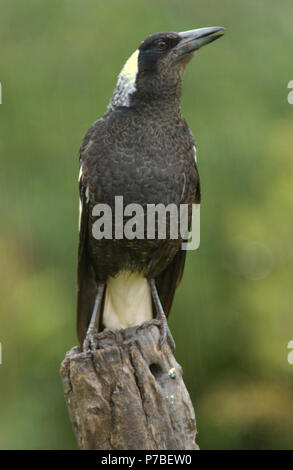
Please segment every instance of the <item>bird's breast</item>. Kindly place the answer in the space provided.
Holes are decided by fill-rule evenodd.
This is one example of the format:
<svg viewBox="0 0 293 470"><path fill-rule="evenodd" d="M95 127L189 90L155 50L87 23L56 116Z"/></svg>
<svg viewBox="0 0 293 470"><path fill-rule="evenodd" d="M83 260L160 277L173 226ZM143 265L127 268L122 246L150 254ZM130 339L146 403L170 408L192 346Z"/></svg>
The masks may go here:
<svg viewBox="0 0 293 470"><path fill-rule="evenodd" d="M93 171L91 171L90 191L94 196L94 200L98 202L111 203L114 196L123 196L125 203L155 204L160 203L166 204L173 203L179 204L182 199L183 189L195 184L194 171L195 171L192 145L181 136L177 138L171 135L171 130L165 132L151 125L148 129L141 129L137 132L122 131L119 139L114 138L105 152L104 157L97 156Z"/></svg>

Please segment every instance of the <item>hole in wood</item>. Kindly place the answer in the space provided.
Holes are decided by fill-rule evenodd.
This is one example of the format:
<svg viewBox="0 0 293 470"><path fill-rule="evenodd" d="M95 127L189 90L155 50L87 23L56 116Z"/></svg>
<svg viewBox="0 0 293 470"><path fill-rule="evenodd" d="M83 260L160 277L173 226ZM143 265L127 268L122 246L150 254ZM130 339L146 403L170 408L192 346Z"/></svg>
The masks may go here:
<svg viewBox="0 0 293 470"><path fill-rule="evenodd" d="M162 367L158 364L156 363L154 363L150 365L149 368L153 376L157 379L159 379L163 371Z"/></svg>

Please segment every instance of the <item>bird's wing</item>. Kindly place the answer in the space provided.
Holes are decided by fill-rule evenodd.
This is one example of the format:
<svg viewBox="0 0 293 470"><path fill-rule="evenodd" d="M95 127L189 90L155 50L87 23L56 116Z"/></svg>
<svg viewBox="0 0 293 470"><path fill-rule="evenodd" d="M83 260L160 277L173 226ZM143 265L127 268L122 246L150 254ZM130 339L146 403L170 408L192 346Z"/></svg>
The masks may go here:
<svg viewBox="0 0 293 470"><path fill-rule="evenodd" d="M186 254L186 250L180 250L176 254L171 263L167 267L156 279L156 286L158 291L159 297L161 301L165 315L168 316L170 311L176 289L179 285L182 277L185 263Z"/></svg>
<svg viewBox="0 0 293 470"><path fill-rule="evenodd" d="M91 259L89 255L89 246L88 246L90 237L88 236L89 224L89 205L87 199L87 186L86 175L82 170L82 161L80 167L80 174L79 185L80 201L79 224L79 236L78 259L78 286L77 309L77 329L79 341L82 344L84 338L90 321L93 309L97 287L95 279L93 267L91 263Z"/></svg>
<svg viewBox="0 0 293 470"><path fill-rule="evenodd" d="M172 261L162 273L158 276L156 280L156 284L158 291L159 296L166 316L169 314L173 300L176 288L178 287L182 278L183 273L185 264L186 254L186 250L179 249ZM196 189L194 194L192 198L194 204L199 204L201 199L200 188L200 182L197 167L196 154L196 150L195 143L191 132L190 130L190 135L193 143L194 159L193 164L196 170L197 179L196 184ZM190 232L191 226L191 219L190 217L188 229Z"/></svg>

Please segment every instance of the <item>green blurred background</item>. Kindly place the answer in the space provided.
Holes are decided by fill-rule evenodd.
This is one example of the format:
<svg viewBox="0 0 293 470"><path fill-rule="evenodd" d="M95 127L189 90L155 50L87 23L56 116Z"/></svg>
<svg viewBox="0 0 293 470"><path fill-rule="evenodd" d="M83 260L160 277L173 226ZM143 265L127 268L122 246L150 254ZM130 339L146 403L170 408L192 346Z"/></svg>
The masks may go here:
<svg viewBox="0 0 293 470"><path fill-rule="evenodd" d="M76 449L76 444L67 413L59 373L59 365L66 351L77 343L75 328L77 230L78 210L78 149L87 128L104 113L118 74L128 56L147 35L159 31L180 31L204 26L223 25L228 29L224 38L200 51L189 65L184 79L182 109L198 143L198 156L202 187L201 224L201 245L198 251L189 253L183 282L178 290L169 322L177 344L176 357L184 370L184 378L194 403L199 431L198 442L202 449L246 449L293 448L293 366L288 363L288 342L293 339L293 220L292 216L293 200L293 107L288 102L288 82L292 80L293 4L291 0L246 0L159 0L138 1L132 0L0 0L0 79L3 89L3 102L0 106L1 203L2 215L0 249L1 255L0 338L4 363L0 366L0 449Z"/></svg>

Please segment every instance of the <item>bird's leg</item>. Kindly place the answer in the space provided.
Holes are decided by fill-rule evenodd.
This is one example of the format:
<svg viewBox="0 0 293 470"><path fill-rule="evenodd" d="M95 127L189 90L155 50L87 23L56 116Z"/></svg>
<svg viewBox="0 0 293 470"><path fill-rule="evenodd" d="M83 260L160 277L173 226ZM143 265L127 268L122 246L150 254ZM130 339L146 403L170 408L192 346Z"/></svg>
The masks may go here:
<svg viewBox="0 0 293 470"><path fill-rule="evenodd" d="M162 306L158 293L155 283L154 279L150 279L149 282L153 299L157 313L157 318L160 320L161 324L161 334L159 344L159 349L161 349L165 341L168 339L170 345L173 351L175 350L175 343L169 328L168 326L167 319Z"/></svg>
<svg viewBox="0 0 293 470"><path fill-rule="evenodd" d="M84 352L88 350L95 350L95 335L97 331L96 324L97 317L100 307L103 296L104 289L105 285L104 283L100 283L98 287L94 305L93 311L84 342L83 343L83 348L82 348Z"/></svg>

